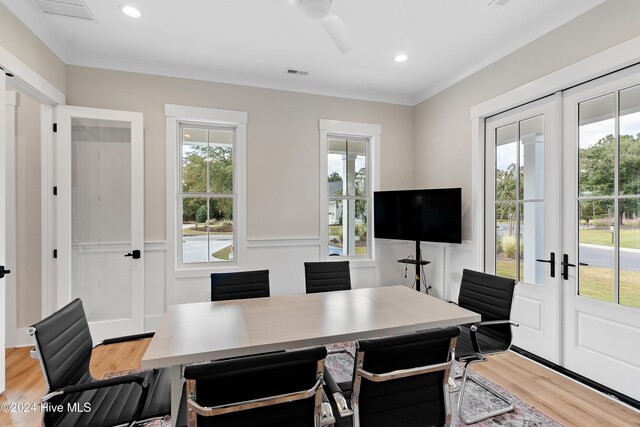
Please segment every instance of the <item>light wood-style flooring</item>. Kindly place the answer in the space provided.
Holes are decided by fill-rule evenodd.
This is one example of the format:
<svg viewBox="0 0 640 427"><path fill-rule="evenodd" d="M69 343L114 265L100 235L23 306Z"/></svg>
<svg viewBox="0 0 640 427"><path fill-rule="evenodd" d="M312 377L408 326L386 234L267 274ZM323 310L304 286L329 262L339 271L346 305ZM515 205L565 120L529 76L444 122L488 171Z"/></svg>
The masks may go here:
<svg viewBox="0 0 640 427"><path fill-rule="evenodd" d="M628 408L527 359L514 353L493 356L489 363L477 364L476 370L480 373L546 414L567 426L589 427L594 426L640 426L640 412ZM7 390L0 398L0 403L7 402L31 403L37 402L45 392L45 385L38 362L30 358L28 348L6 349L7 375ZM126 370L139 367L139 362L148 344L148 340L130 343L116 344L95 349L92 357L91 370L95 377L100 378L107 372ZM41 421L40 413L12 413L0 412L0 426L39 426Z"/></svg>

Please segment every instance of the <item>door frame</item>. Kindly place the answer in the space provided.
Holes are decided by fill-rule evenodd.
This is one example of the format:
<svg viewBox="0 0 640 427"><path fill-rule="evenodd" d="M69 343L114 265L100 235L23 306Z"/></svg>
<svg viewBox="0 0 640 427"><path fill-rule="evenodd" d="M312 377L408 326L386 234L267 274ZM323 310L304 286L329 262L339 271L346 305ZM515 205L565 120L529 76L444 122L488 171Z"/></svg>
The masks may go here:
<svg viewBox="0 0 640 427"><path fill-rule="evenodd" d="M18 102L18 94L13 91L5 91L4 116L6 129L5 148L5 166L6 170L5 193L5 223L8 227L5 231L5 267L12 270L12 274L5 276L5 297L7 304L5 315L6 319L6 330L5 341L7 346L14 346L20 332L17 327L17 277L19 273L17 269L16 207L16 109Z"/></svg>
<svg viewBox="0 0 640 427"><path fill-rule="evenodd" d="M59 90L26 64L0 45L0 66L3 70L0 74L0 98L1 102L0 125L2 132L1 138L5 138L4 133L6 126L6 121L4 100L5 96L5 88L26 94L44 106L65 104L65 94ZM13 311L15 312L15 303L9 300L3 292L0 296L0 326L2 330L0 334L4 338L5 327L13 325L12 321L8 323L6 316ZM24 330L16 327L15 330L6 332L8 337L13 336L15 340L11 345L28 345L30 341L28 335L20 333ZM4 351L0 351L0 375L3 383L0 387L0 394L4 388L4 377L5 373L4 358ZM43 254L51 255L43 242ZM43 172L47 167L43 156L42 168ZM46 187L42 187L42 194L46 193ZM4 73L10 73L12 77L6 77ZM43 255L43 263L46 258ZM4 339L0 342L5 343ZM44 282L42 286L44 290Z"/></svg>

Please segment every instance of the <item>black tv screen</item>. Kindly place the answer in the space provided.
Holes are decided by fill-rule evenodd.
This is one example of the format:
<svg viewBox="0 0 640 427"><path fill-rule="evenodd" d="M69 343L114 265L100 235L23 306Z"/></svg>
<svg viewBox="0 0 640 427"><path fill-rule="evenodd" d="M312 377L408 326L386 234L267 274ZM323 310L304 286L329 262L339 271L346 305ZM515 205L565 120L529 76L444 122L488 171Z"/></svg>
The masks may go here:
<svg viewBox="0 0 640 427"><path fill-rule="evenodd" d="M374 236L378 238L432 242L455 243L462 243L462 221L461 217L462 207L462 188L447 188L445 189L422 189L416 190L382 191L374 192Z"/></svg>

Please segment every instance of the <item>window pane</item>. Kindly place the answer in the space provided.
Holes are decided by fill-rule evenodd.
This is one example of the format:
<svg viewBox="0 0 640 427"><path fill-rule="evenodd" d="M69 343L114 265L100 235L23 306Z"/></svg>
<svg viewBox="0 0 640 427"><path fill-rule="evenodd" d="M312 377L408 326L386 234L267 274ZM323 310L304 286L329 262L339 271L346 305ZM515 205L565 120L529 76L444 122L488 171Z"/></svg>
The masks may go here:
<svg viewBox="0 0 640 427"><path fill-rule="evenodd" d="M609 94L579 104L579 195L584 196L614 196L614 180L615 168L614 164L615 128L615 116L614 94Z"/></svg>
<svg viewBox="0 0 640 427"><path fill-rule="evenodd" d="M181 131L182 135L182 143L181 147L182 157L182 192L187 193L204 193L208 192L207 183L207 132L205 129L182 127Z"/></svg>
<svg viewBox="0 0 640 427"><path fill-rule="evenodd" d="M512 203L498 203L496 206L496 274L503 277L517 279L516 273L517 242L516 205Z"/></svg>
<svg viewBox="0 0 640 427"><path fill-rule="evenodd" d="M619 192L623 195L640 195L640 86L636 86L625 90L620 91L620 131L619 166Z"/></svg>
<svg viewBox="0 0 640 427"><path fill-rule="evenodd" d="M229 261L233 260L233 200L230 198L213 198L209 200L209 209L208 226L210 262Z"/></svg>
<svg viewBox="0 0 640 427"><path fill-rule="evenodd" d="M496 200L516 200L516 172L518 160L517 155L518 146L517 143L517 124L516 123L496 129Z"/></svg>
<svg viewBox="0 0 640 427"><path fill-rule="evenodd" d="M182 219L182 263L196 263L208 261L208 231L207 227L208 217L208 208L207 199L203 198L184 198L182 202L182 208L183 212Z"/></svg>
<svg viewBox="0 0 640 427"><path fill-rule="evenodd" d="M543 116L538 116L520 122L520 199L539 199L543 198L544 156L544 125Z"/></svg>
<svg viewBox="0 0 640 427"><path fill-rule="evenodd" d="M364 256L368 254L367 241L367 200L355 200L355 224L353 236L355 251L354 255Z"/></svg>
<svg viewBox="0 0 640 427"><path fill-rule="evenodd" d="M348 163L347 168L349 176L349 184L353 183L353 186L349 185L349 195L356 196L362 196L366 195L366 188L367 184L366 179L366 141L362 140L348 140L347 146L348 154Z"/></svg>
<svg viewBox="0 0 640 427"><path fill-rule="evenodd" d="M640 307L640 199L627 199L625 200L620 200L619 210L621 218L621 225L619 231L619 239L620 243L619 256L620 274L619 279L620 297L619 299L621 304L633 307Z"/></svg>
<svg viewBox="0 0 640 427"><path fill-rule="evenodd" d="M347 143L345 139L328 138L328 187L328 196L343 195L345 194L344 188L346 172L346 157Z"/></svg>
<svg viewBox="0 0 640 427"><path fill-rule="evenodd" d="M530 284L542 285L544 278L544 264L536 261L536 259L541 259L545 256L544 251L544 224L543 220L544 208L543 202L525 202L521 204L520 247L520 280Z"/></svg>
<svg viewBox="0 0 640 427"><path fill-rule="evenodd" d="M209 192L213 194L233 194L233 145L235 134L234 129L208 129L209 143L209 148L208 152L209 158Z"/></svg>
<svg viewBox="0 0 640 427"><path fill-rule="evenodd" d="M330 200L328 206L329 217L328 244L328 253L330 256L335 255L343 255L343 206L344 208L343 200Z"/></svg>
<svg viewBox="0 0 640 427"><path fill-rule="evenodd" d="M579 265L579 295L599 299L605 301L614 302L614 233L615 229L614 206L614 200L599 200L597 201L580 201L579 206L579 263L584 265Z"/></svg>

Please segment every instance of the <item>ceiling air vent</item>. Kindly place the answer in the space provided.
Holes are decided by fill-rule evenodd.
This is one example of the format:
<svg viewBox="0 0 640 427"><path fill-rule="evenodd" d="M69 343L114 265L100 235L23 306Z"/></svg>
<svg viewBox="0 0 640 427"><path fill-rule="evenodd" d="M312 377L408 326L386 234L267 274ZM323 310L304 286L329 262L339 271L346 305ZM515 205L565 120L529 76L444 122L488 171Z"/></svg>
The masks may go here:
<svg viewBox="0 0 640 427"><path fill-rule="evenodd" d="M302 71L294 69L287 69L286 72L286 74L290 75L307 76L309 75L309 72L305 71Z"/></svg>
<svg viewBox="0 0 640 427"><path fill-rule="evenodd" d="M34 0L35 3L42 12L46 15L51 15L80 20L86 22L97 22L95 18L83 0Z"/></svg>

